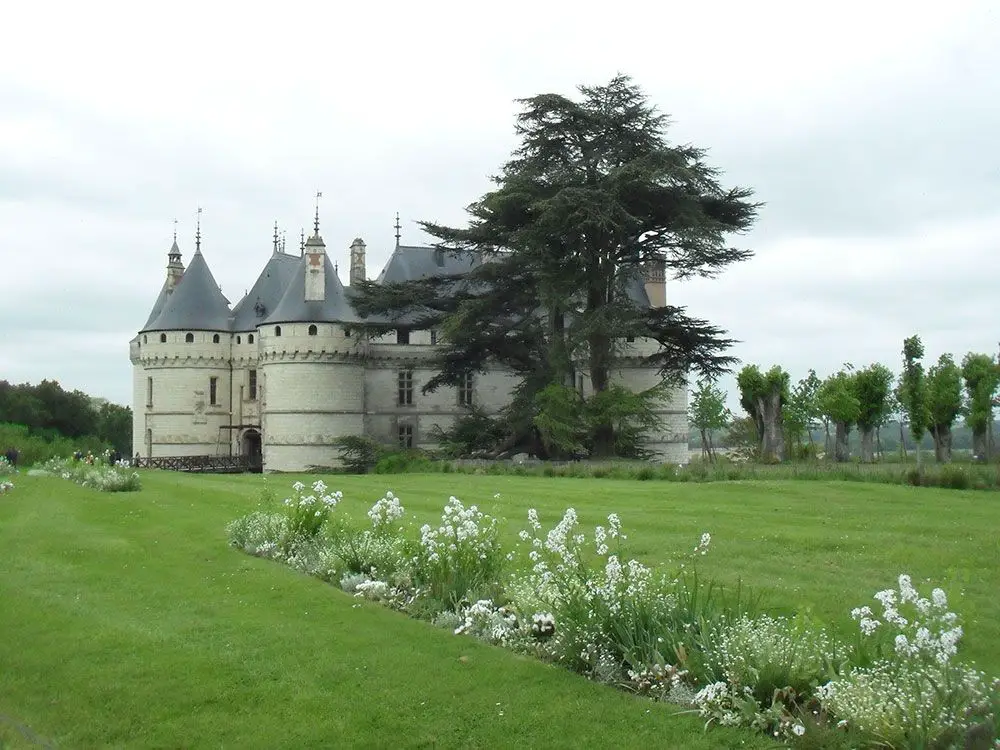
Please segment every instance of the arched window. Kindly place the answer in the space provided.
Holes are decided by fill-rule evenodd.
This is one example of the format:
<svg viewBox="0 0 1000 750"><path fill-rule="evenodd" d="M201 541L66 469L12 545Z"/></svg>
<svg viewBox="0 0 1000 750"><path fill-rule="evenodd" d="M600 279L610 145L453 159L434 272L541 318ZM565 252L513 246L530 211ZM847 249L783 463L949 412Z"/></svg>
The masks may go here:
<svg viewBox="0 0 1000 750"><path fill-rule="evenodd" d="M248 337L248 343L252 344L253 342L254 344L254 336L253 334L249 334Z"/></svg>
<svg viewBox="0 0 1000 750"><path fill-rule="evenodd" d="M194 338L193 333L187 333L185 337L185 342L188 343L192 343L194 342Z"/></svg>
<svg viewBox="0 0 1000 750"><path fill-rule="evenodd" d="M145 335L143 335L143 342L144 344L147 343L147 336Z"/></svg>
<svg viewBox="0 0 1000 750"><path fill-rule="evenodd" d="M274 332L276 337L280 337L282 332L281 331L281 327L279 326L275 326Z"/></svg>
<svg viewBox="0 0 1000 750"><path fill-rule="evenodd" d="M160 343L166 343L167 338L165 333L161 333L160 336Z"/></svg>
<svg viewBox="0 0 1000 750"><path fill-rule="evenodd" d="M220 343L220 338L219 334L214 334L213 339L213 343L217 343L216 344Z"/></svg>
<svg viewBox="0 0 1000 750"><path fill-rule="evenodd" d="M308 335L313 336L317 335L317 327L315 324L311 324L308 328Z"/></svg>
<svg viewBox="0 0 1000 750"><path fill-rule="evenodd" d="M236 342L237 344L241 344L241 336L238 335L236 338Z"/></svg>

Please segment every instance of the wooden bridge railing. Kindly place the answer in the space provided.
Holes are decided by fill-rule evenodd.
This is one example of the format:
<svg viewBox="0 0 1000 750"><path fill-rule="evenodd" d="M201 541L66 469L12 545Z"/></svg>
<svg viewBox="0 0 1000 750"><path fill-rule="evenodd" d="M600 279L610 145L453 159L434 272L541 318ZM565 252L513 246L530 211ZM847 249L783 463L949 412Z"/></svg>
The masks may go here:
<svg viewBox="0 0 1000 750"><path fill-rule="evenodd" d="M260 457L244 456L200 455L202 456L179 456L146 458L140 457L134 459L132 463L139 468L151 468L178 471L213 473L236 473L259 472L263 471Z"/></svg>

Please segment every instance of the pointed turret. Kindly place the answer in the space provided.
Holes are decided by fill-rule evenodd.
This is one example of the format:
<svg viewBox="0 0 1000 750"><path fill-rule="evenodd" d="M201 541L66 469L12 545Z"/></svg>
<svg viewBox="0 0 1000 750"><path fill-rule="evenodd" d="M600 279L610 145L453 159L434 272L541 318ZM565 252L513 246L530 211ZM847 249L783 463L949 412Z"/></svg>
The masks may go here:
<svg viewBox="0 0 1000 750"><path fill-rule="evenodd" d="M192 330L228 331L230 314L229 303L222 293L209 268L200 248L200 221L196 237L196 251L189 266L183 273L173 290L167 296L161 311L143 327L142 331Z"/></svg>
<svg viewBox="0 0 1000 750"><path fill-rule="evenodd" d="M160 315L169 297L183 276L185 269L181 257L181 252L177 244L176 219L172 245L168 252L167 275L162 287L143 327L144 331Z"/></svg>
<svg viewBox="0 0 1000 750"><path fill-rule="evenodd" d="M351 323L362 322L348 301L348 294L341 282L328 255L324 253L309 254L308 241L306 258L298 259L298 267L277 307L263 322L267 324L294 322L334 322ZM321 292L314 292L314 299L309 299L306 294L308 277L316 269L311 263L310 255L314 255L321 260L324 286Z"/></svg>
<svg viewBox="0 0 1000 750"><path fill-rule="evenodd" d="M254 330L277 306L301 262L300 257L279 252L277 246L253 286L237 304L233 309L231 331L236 332L249 332Z"/></svg>

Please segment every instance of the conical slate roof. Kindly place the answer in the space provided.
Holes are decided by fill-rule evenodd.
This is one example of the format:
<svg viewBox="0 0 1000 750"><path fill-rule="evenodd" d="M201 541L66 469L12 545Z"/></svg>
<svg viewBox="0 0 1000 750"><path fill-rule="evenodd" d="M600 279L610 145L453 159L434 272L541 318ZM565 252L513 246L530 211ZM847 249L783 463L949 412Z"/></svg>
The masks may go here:
<svg viewBox="0 0 1000 750"><path fill-rule="evenodd" d="M169 281L164 281L163 286L153 306L145 324L141 330L149 330L150 326L161 313L169 296Z"/></svg>
<svg viewBox="0 0 1000 750"><path fill-rule="evenodd" d="M301 258L293 276L276 308L263 322L269 324L293 322L332 322L353 323L362 322L350 304L347 293L338 276L328 255L323 254L325 288L323 301L305 301L305 277L309 260L308 255Z"/></svg>
<svg viewBox="0 0 1000 750"><path fill-rule="evenodd" d="M301 260L300 256L294 256L275 251L268 261L254 285L244 297L233 309L231 330L235 332L253 331L270 313L276 309L284 293L295 274Z"/></svg>
<svg viewBox="0 0 1000 750"><path fill-rule="evenodd" d="M200 250L197 250L190 264L168 298L162 310L155 320L147 324L143 331L184 330L196 330L229 331L230 315L229 303L220 290Z"/></svg>

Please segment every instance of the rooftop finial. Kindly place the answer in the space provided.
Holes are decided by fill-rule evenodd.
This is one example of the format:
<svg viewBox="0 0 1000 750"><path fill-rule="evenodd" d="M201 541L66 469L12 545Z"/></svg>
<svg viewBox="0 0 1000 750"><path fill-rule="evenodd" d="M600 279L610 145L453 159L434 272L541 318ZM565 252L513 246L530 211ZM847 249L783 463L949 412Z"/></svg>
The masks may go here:
<svg viewBox="0 0 1000 750"><path fill-rule="evenodd" d="M276 220L274 224L273 244L273 248L275 253L279 252L279 242L278 223Z"/></svg>
<svg viewBox="0 0 1000 750"><path fill-rule="evenodd" d="M202 212L202 208L200 206L197 210L196 227L196 252L200 252L200 243L201 239L200 228L200 220Z"/></svg>
<svg viewBox="0 0 1000 750"><path fill-rule="evenodd" d="M176 243L177 239L177 232L178 220L175 218L173 221L174 226L173 235L173 242Z"/></svg>
<svg viewBox="0 0 1000 750"><path fill-rule="evenodd" d="M318 191L316 194L316 200L315 219L314 224L315 236L319 237L319 201L322 196L322 192Z"/></svg>
<svg viewBox="0 0 1000 750"><path fill-rule="evenodd" d="M304 255L305 239L304 228L300 232L300 255Z"/></svg>
<svg viewBox="0 0 1000 750"><path fill-rule="evenodd" d="M286 235L285 230L282 230L281 235L281 252L285 254L286 242Z"/></svg>
<svg viewBox="0 0 1000 750"><path fill-rule="evenodd" d="M397 211L396 215L395 228L395 233L396 247L398 248L400 245L401 232L400 217L399 213Z"/></svg>

